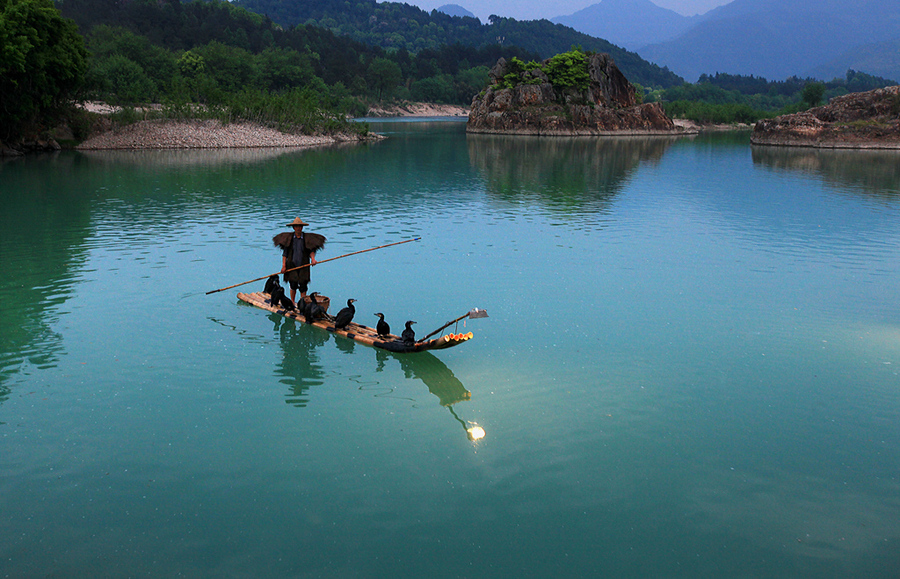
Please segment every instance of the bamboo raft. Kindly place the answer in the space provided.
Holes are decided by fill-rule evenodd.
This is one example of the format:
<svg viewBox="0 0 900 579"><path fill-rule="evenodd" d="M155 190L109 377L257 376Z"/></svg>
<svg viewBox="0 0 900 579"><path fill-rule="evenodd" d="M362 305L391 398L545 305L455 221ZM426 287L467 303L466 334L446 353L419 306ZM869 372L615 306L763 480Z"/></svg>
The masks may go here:
<svg viewBox="0 0 900 579"><path fill-rule="evenodd" d="M352 322L344 329L335 328L333 321L325 319L311 322L311 325L348 338L366 345L398 353L409 353L450 348L469 340L473 337L473 333L446 334L434 339L420 341L410 344L403 342L399 336L389 333L386 339L378 336L377 331L373 328ZM261 292L244 293L240 292L236 295L240 300L257 307L304 323L308 323L304 316L296 312L289 311L269 303L269 295ZM319 301L324 306L330 302L327 297L319 295Z"/></svg>

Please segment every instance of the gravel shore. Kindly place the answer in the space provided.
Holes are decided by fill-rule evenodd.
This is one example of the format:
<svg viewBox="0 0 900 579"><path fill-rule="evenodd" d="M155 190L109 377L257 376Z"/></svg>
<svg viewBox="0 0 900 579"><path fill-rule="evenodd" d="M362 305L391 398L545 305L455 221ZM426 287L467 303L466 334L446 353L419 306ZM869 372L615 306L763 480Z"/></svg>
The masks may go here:
<svg viewBox="0 0 900 579"><path fill-rule="evenodd" d="M249 123L237 123L223 124L218 120L188 121L152 120L137 123L92 136L76 148L80 150L182 149L243 148L273 147L277 148L318 146L357 140L356 135L336 136L314 136L287 134L271 128Z"/></svg>

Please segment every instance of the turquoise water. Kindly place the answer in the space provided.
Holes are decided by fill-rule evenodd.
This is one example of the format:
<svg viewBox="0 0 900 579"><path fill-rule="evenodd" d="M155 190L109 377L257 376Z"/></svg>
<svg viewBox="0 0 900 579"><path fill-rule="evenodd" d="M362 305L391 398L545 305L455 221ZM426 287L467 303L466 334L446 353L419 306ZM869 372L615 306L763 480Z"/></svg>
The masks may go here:
<svg viewBox="0 0 900 579"><path fill-rule="evenodd" d="M3 162L0 174L0 576L505 577L570 576L649 577L896 577L900 571L900 247L900 153L755 148L744 133L677 139L546 139L466 135L459 122L373 123L388 139L374 144L311 150L68 153ZM262 282L213 294L206 292L281 269L271 238L298 214L329 239L322 259L417 236L422 240L314 267L311 288L340 302L357 298L357 321L372 325L381 311L397 332L411 318L421 336L477 306L491 317L458 324L476 338L450 350L409 356L382 352L270 314L237 301L236 292L262 289ZM483 427L485 438L471 441L466 429Z"/></svg>

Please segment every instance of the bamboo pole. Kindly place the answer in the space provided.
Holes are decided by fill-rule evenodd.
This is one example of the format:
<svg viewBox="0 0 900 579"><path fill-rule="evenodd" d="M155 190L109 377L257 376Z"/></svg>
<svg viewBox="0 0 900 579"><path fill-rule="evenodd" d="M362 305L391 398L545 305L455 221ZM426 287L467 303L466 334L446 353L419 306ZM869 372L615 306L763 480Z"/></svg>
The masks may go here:
<svg viewBox="0 0 900 579"><path fill-rule="evenodd" d="M451 325L469 316L469 312L455 319L448 322L436 330L430 333L420 340L417 341L424 341Z"/></svg>
<svg viewBox="0 0 900 579"><path fill-rule="evenodd" d="M208 295L243 285L266 279L272 276L312 266L314 264L307 264L288 269L283 272L278 272L218 289L212 290L205 293ZM316 265L354 255L392 246L403 244L422 239L419 237L403 241L396 242L375 247L354 252L331 258L319 261L317 261Z"/></svg>

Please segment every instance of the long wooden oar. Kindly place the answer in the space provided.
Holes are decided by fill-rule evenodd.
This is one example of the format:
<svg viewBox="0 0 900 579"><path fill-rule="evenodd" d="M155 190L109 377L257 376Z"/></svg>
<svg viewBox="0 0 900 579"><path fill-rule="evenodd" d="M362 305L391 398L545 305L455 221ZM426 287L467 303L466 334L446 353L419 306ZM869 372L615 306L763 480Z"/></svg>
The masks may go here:
<svg viewBox="0 0 900 579"><path fill-rule="evenodd" d="M402 244L420 240L420 237L402 241L396 242L375 247L354 252L323 260L317 261L316 265L322 264L331 261L354 255L388 247ZM314 264L306 264L304 265L288 269L281 273L281 271L229 286L222 288L206 292L206 295L226 290L243 285L266 279L272 276L308 267Z"/></svg>

